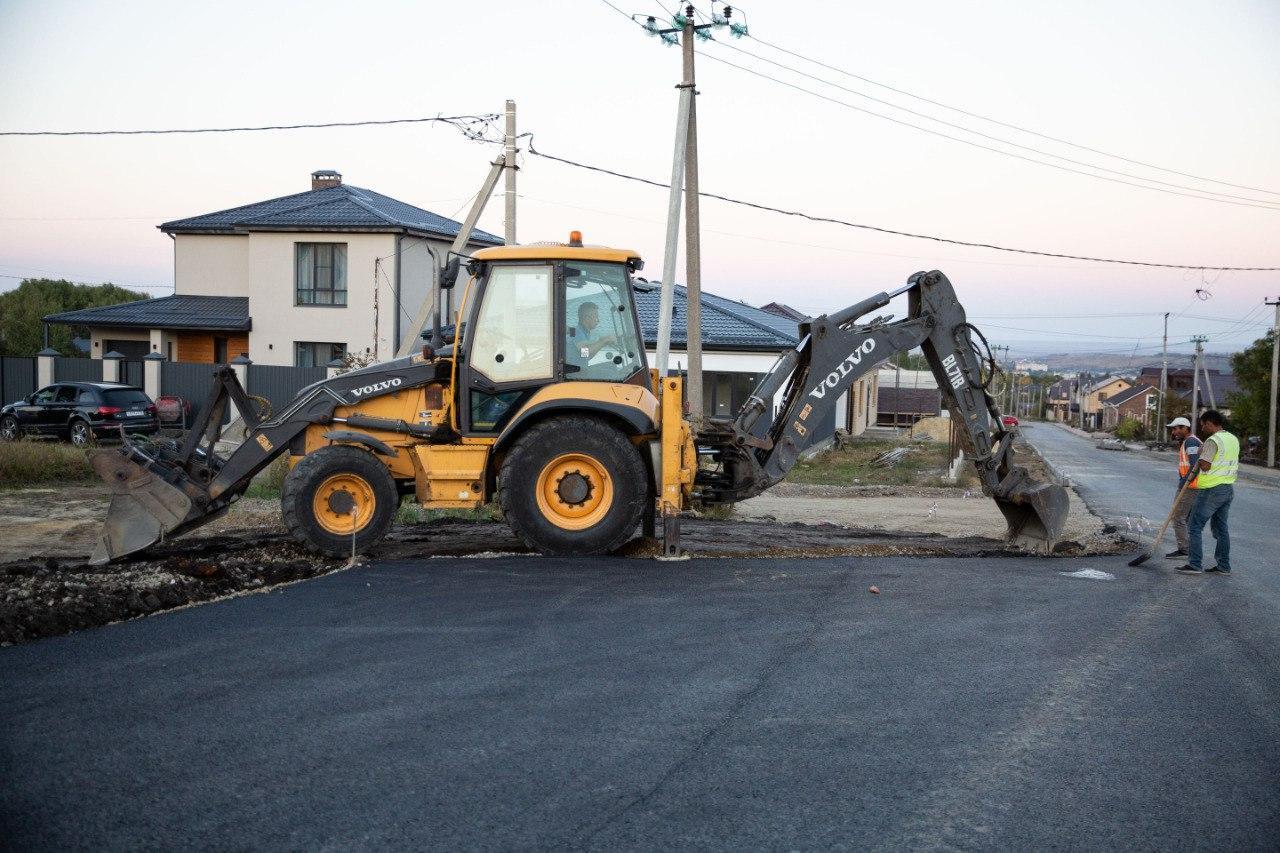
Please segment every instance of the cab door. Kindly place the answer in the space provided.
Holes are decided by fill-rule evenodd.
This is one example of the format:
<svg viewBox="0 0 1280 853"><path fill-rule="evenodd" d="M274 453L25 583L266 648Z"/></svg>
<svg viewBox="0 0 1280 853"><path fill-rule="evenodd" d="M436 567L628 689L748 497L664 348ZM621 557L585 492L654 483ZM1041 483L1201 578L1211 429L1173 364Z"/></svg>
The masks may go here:
<svg viewBox="0 0 1280 853"><path fill-rule="evenodd" d="M557 264L541 262L490 262L476 297L479 301L467 325L460 369L459 417L462 434L470 435L496 434L532 392L559 379L561 359L557 351L556 316Z"/></svg>

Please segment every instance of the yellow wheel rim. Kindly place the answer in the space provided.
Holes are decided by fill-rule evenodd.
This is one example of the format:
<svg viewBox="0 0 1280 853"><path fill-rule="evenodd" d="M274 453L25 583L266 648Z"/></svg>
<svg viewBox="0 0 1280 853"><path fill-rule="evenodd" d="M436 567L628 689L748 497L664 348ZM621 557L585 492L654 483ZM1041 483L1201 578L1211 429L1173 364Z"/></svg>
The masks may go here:
<svg viewBox="0 0 1280 853"><path fill-rule="evenodd" d="M613 483L603 465L591 456L578 453L570 453L556 457L543 468L537 479L536 492L537 505L544 518L560 528L568 530L584 530L600 522L613 506Z"/></svg>
<svg viewBox="0 0 1280 853"><path fill-rule="evenodd" d="M352 473L340 473L326 478L317 489L313 498L313 514L320 526L328 533L339 535L349 535L364 528L373 517L377 505L373 488L363 477Z"/></svg>

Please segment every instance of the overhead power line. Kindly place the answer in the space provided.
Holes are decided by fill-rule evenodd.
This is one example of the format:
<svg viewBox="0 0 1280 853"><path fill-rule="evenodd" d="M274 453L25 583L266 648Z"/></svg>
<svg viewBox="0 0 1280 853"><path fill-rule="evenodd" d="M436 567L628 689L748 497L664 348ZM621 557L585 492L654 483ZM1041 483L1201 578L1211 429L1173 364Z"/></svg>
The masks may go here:
<svg viewBox="0 0 1280 853"><path fill-rule="evenodd" d="M1190 264L1178 264L1108 258L1017 248L988 243L961 240L932 235L921 234L808 213L803 211L785 209L708 192L699 192L700 196L740 206L816 222L839 225L850 228L942 243L1018 254L1111 264L1172 269L1239 272L1280 271L1280 266L1225 266ZM670 184L538 151L530 138L529 154L577 168L611 176L667 190Z"/></svg>
<svg viewBox="0 0 1280 853"><path fill-rule="evenodd" d="M1280 207L1269 204L1238 201L1159 187L1086 171L997 148L870 110L804 87L708 53L703 53L705 58L777 84L855 111L869 115L912 129L984 150L1043 166L1096 179L1162 193L1232 205L1279 211Z"/></svg>
<svg viewBox="0 0 1280 853"><path fill-rule="evenodd" d="M1220 201L1231 199L1251 203L1247 206L1261 206L1280 210L1280 200L1271 200L1248 197L1214 191L1146 177L1063 156L941 119L923 112L905 107L808 73L790 66L745 50L728 42L715 42L720 46L814 81L929 121L994 142L1055 159L1078 166L1128 178L1191 192L1223 197L1209 200ZM874 116L889 118L878 113L870 112ZM932 132L925 128L918 128L927 132ZM1147 189L1156 189L1156 187L1143 187Z"/></svg>
<svg viewBox="0 0 1280 853"><path fill-rule="evenodd" d="M109 281L91 282L74 280L59 276L55 280L80 285L99 287L108 285L130 290L141 290L145 289L162 290L173 290L173 285L156 285L132 284ZM57 274L51 273L44 275L30 275L6 274L0 273L0 278L23 280L48 280L49 276Z"/></svg>
<svg viewBox="0 0 1280 853"><path fill-rule="evenodd" d="M957 113L1050 141L1131 164L1188 178L1240 189L1280 196L1280 191L1245 185L1176 170L1095 148L960 108L860 75L791 50L748 33L749 38L764 46L860 81Z"/></svg>
<svg viewBox="0 0 1280 853"><path fill-rule="evenodd" d="M475 128L482 127L486 129L498 118L497 114L442 116L391 119L280 125L159 129L40 131L0 131L0 136L13 137L28 137L117 136L192 134L230 133L355 127L429 123L445 123L467 132L475 133L477 138L486 138Z"/></svg>

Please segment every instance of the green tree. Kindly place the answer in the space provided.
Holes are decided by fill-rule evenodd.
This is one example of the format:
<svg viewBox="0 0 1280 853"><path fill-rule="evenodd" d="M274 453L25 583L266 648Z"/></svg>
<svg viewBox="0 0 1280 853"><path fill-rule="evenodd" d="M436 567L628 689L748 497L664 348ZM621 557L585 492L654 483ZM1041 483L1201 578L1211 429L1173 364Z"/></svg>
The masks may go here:
<svg viewBox="0 0 1280 853"><path fill-rule="evenodd" d="M1263 451L1268 428L1273 331L1241 351L1229 357L1239 390L1231 394L1227 403L1232 413L1231 421L1235 431L1243 440L1250 436L1262 436Z"/></svg>
<svg viewBox="0 0 1280 853"><path fill-rule="evenodd" d="M79 284L63 280L41 279L24 279L18 287L0 295L0 355L30 356L44 348L44 332L42 319L45 315L148 299L147 295L111 284L95 285ZM81 355L71 344L73 337L88 337L88 328L51 325L49 329L49 345L65 355Z"/></svg>

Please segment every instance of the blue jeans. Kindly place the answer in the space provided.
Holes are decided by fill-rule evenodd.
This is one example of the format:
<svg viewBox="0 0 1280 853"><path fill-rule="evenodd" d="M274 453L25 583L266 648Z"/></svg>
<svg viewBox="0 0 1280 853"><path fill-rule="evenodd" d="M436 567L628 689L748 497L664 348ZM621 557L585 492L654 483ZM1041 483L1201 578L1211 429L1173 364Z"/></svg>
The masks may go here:
<svg viewBox="0 0 1280 853"><path fill-rule="evenodd" d="M1208 522L1215 540L1215 557L1218 568L1224 571L1230 571L1230 543L1227 522L1229 508L1233 498L1233 485L1225 484L1198 491L1188 524L1189 528L1189 565L1197 569L1202 568L1202 539L1204 525Z"/></svg>

